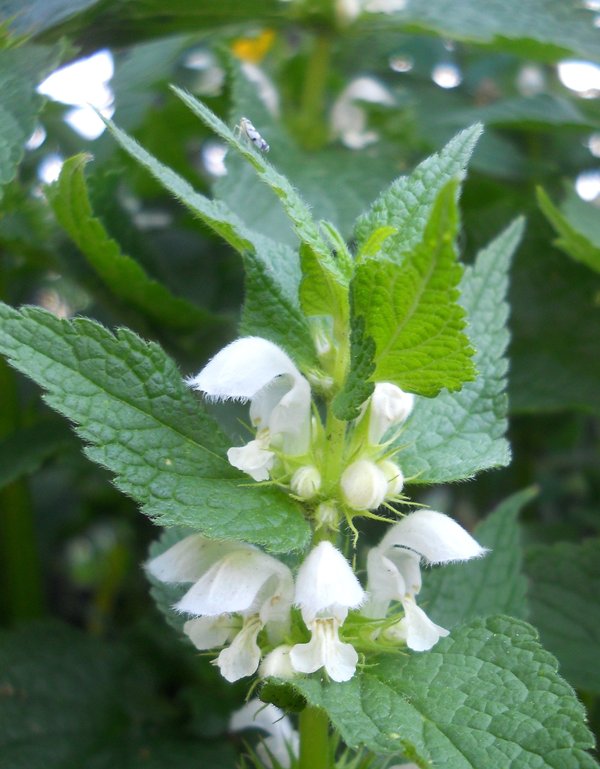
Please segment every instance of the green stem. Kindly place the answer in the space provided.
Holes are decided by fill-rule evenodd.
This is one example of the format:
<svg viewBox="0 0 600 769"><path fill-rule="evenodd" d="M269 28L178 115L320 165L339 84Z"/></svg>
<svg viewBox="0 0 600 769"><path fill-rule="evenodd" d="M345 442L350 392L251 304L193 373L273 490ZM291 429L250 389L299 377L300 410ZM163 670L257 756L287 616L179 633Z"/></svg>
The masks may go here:
<svg viewBox="0 0 600 769"><path fill-rule="evenodd" d="M329 732L329 721L326 713L321 709L308 705L300 714L299 720L300 740L300 751L298 769L329 769L332 765L330 759Z"/></svg>
<svg viewBox="0 0 600 769"><path fill-rule="evenodd" d="M315 37L314 44L307 63L301 97L299 114L297 122L298 136L305 147L312 150L320 148L327 141L328 129L324 119L324 110L325 96L331 56L331 39L329 35L321 33Z"/></svg>

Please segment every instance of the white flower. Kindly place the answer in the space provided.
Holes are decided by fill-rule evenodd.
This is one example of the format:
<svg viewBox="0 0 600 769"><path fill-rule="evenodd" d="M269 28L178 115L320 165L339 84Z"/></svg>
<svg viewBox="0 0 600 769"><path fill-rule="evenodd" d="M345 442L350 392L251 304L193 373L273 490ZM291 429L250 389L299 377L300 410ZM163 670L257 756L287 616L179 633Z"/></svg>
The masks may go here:
<svg viewBox="0 0 600 769"><path fill-rule="evenodd" d="M339 627L345 621L349 608L357 608L363 602L365 594L352 569L342 554L329 542L323 541L311 551L299 569L296 582L295 602L300 608L304 622L311 631L311 640L306 644L297 644L290 650L290 659L294 670L303 673L311 673L323 667L333 681L348 681L355 672L358 656L352 645L340 641L338 634Z"/></svg>
<svg viewBox="0 0 600 769"><path fill-rule="evenodd" d="M275 459L275 454L267 449L270 439L269 430L262 430L258 435L256 439L251 441L242 447L232 447L227 452L228 461L233 466L245 472L249 475L256 481L265 481L269 479L271 470Z"/></svg>
<svg viewBox="0 0 600 769"><path fill-rule="evenodd" d="M487 552L459 524L444 514L429 510L420 510L409 515L390 528L378 546L369 552L367 564L369 601L362 610L365 615L373 618L385 617L391 601L401 601L404 611L404 616L399 623L386 630L386 636L404 639L408 647L416 651L424 651L432 648L440 637L448 635L448 631L432 622L416 603L415 597L421 589L420 560L428 564L440 564L480 557Z"/></svg>
<svg viewBox="0 0 600 769"><path fill-rule="evenodd" d="M264 626L271 638L277 642L288 628L293 594L293 579L289 569L276 559L247 544L234 542L213 542L199 535L191 535L148 563L148 571L158 579L168 582L195 582L173 608L196 617L184 624L184 631L199 650L207 650L231 641L231 645L222 651L216 661L226 680L233 681L256 672L260 661L260 650L257 643L258 634Z"/></svg>
<svg viewBox="0 0 600 769"><path fill-rule="evenodd" d="M374 391L370 399L370 404L368 409L369 429L369 444L374 445L380 444L384 436L389 429L400 425L409 417L414 405L414 395L405 392L395 385L381 381L375 385Z"/></svg>
<svg viewBox="0 0 600 769"><path fill-rule="evenodd" d="M371 77L361 76L352 81L340 94L334 103L331 112L331 125L334 136L339 136L344 144L351 149L361 149L378 140L379 136L377 132L367 129L367 115L360 102L378 103L391 106L394 102L391 92L379 81ZM346 15L350 17L356 4L351 0L341 4L346 6Z"/></svg>
<svg viewBox="0 0 600 769"><path fill-rule="evenodd" d="M385 474L373 461L366 459L359 459L347 467L341 476L340 483L342 494L345 501L353 510L373 510L379 507L384 500L388 490L388 480Z"/></svg>
<svg viewBox="0 0 600 769"><path fill-rule="evenodd" d="M274 343L259 337L244 337L233 342L217 353L197 375L186 380L189 386L204 393L208 398L216 400L237 399L243 401L250 400L250 415L253 426L260 432L256 443L246 455L234 454L230 461L238 461L237 466L252 475L252 471L262 475L270 469L266 445L277 445L285 455L297 456L306 453L309 448L311 399L310 385L286 353Z"/></svg>
<svg viewBox="0 0 600 769"><path fill-rule="evenodd" d="M292 679L296 674L291 662L290 657L291 646L286 644L281 644L275 648L263 658L259 668L259 675L264 678L273 676L283 679Z"/></svg>
<svg viewBox="0 0 600 769"><path fill-rule="evenodd" d="M289 718L278 708L271 704L265 704L256 698L248 702L239 710L234 713L230 720L230 731L241 731L248 728L261 729L269 735L257 746L257 752L264 766L269 768L273 766L271 755L283 769L289 769L293 758L297 757L299 753L299 735L293 728Z"/></svg>
<svg viewBox="0 0 600 769"><path fill-rule="evenodd" d="M404 484L404 476L400 468L392 460L384 460L377 463L378 468L382 471L387 481L386 498L398 495L402 491Z"/></svg>

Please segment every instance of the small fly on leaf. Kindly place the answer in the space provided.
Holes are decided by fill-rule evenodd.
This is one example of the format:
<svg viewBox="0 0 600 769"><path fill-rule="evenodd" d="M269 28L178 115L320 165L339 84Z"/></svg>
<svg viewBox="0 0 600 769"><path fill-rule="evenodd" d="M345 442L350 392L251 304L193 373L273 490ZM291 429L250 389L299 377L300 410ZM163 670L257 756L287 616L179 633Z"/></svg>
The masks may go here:
<svg viewBox="0 0 600 769"><path fill-rule="evenodd" d="M245 117L242 117L236 129L236 133L245 135L261 152L268 152L270 148L269 144L265 140L260 134L249 119Z"/></svg>

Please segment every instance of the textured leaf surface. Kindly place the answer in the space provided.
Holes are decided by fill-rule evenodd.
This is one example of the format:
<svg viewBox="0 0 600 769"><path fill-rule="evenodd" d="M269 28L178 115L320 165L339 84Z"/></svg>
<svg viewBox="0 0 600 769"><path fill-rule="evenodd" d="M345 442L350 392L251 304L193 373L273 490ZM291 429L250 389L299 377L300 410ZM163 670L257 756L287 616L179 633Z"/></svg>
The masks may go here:
<svg viewBox="0 0 600 769"><path fill-rule="evenodd" d="M393 21L459 40L490 44L503 49L512 51L524 57L536 57L553 60L568 52L598 60L600 56L600 44L593 25L593 14L582 6L560 0L529 0L524 4L515 1L489 0L484 4L467 0L452 2L448 0L432 0L424 4L418 0L407 0L402 9L393 16ZM388 28L391 22L387 17L383 17Z"/></svg>
<svg viewBox="0 0 600 769"><path fill-rule="evenodd" d="M528 597L531 607L531 621L538 627L543 644L557 656L561 665L561 673L575 686L583 690L600 694L600 669L598 665L598 649L600 645L600 605L597 598L600 593L600 539L591 539L580 544L562 543L554 545L533 547L527 552L525 566L530 582Z"/></svg>
<svg viewBox="0 0 600 769"><path fill-rule="evenodd" d="M233 752L229 745L209 746L196 739L186 739L159 722L165 713L158 700L158 694L147 670L120 646L110 646L57 623L36 623L12 632L4 632L0 637L0 769L65 769L72 766L94 769L185 769L194 765L227 769L233 765Z"/></svg>
<svg viewBox="0 0 600 769"><path fill-rule="evenodd" d="M291 499L277 489L257 486L228 464L225 454L228 442L183 383L175 365L156 344L146 343L127 329L120 329L115 336L95 322L84 319L63 322L43 310L27 307L20 312L0 304L0 349L13 365L47 390L46 402L78 425L78 433L89 445L85 452L92 460L115 472L117 486L142 504L144 512L164 525L185 524L211 537L256 542L276 551L300 548L308 538L308 526Z"/></svg>
<svg viewBox="0 0 600 769"><path fill-rule="evenodd" d="M337 418L349 421L357 418L360 412L360 407L370 396L374 389L374 384L371 378L374 372L375 344L372 338L365 335L364 328L364 319L361 317L355 320L351 332L351 362L347 380L342 391L336 395L332 405L335 414Z"/></svg>
<svg viewBox="0 0 600 769"><path fill-rule="evenodd" d="M524 226L523 220L516 220L485 249L479 253L474 265L466 268L461 285L461 301L469 318L468 336L476 350L474 362L479 374L475 381L466 383L458 393L443 392L434 399L418 399L412 416L397 443L404 448L397 456L405 474L416 483L439 483L468 478L485 469L507 465L510 460L510 450L506 437L508 400L505 392L508 363L504 356L509 339L507 326L508 308L506 301L508 274L512 256L520 241Z"/></svg>
<svg viewBox="0 0 600 769"><path fill-rule="evenodd" d="M392 183L375 201L369 210L358 219L355 232L359 252L367 244L374 233L381 228L392 228L397 231L382 242L380 254L394 261L401 261L403 253L410 251L421 242L435 202L442 189L453 179L461 178L482 130L481 125L476 124L458 134L442 150L423 161L410 176L402 176Z"/></svg>
<svg viewBox="0 0 600 769"><path fill-rule="evenodd" d="M433 207L421 241L405 254L400 264L387 258L366 260L358 264L352 286L354 316L364 318L366 335L373 338L376 347L374 380L391 382L410 392L430 396L436 395L444 387L455 391L466 381L474 378L475 370L471 360L472 350L464 333L465 312L458 302L458 286L462 272L454 246L458 225L456 198L457 182L450 182L440 192ZM383 245L384 252L390 241L391 237Z"/></svg>
<svg viewBox="0 0 600 769"><path fill-rule="evenodd" d="M242 331L247 334L256 334L267 338L283 347L299 361L310 362L314 361L314 351L310 334L305 318L300 310L298 295L301 276L298 256L289 246L279 244L247 227L242 220L221 201L212 200L195 191L188 182L155 158L117 126L108 122L109 129L121 147L151 173L153 177L208 226L242 255L247 275L246 296L242 318Z"/></svg>
<svg viewBox="0 0 600 769"><path fill-rule="evenodd" d="M291 221L300 240L312 248L314 252L324 259L330 259L330 250L322 238L313 219L308 206L286 178L274 169L245 136L238 136L210 110L203 104L181 89L173 87L175 93L206 125L233 147L248 161L262 180L268 185L281 201L283 207Z"/></svg>
<svg viewBox="0 0 600 769"><path fill-rule="evenodd" d="M555 206L542 188L538 188L537 193L538 202L542 211L559 236L553 243L577 261L600 273L600 238L598 243L594 243L589 237L578 229L576 225ZM588 204L589 208L597 215L597 207Z"/></svg>
<svg viewBox="0 0 600 769"><path fill-rule="evenodd" d="M518 767L522 769L592 769L598 765L585 751L593 746L593 738L585 724L585 712L569 685L558 676L556 659L539 645L535 629L520 620L499 616L473 622L454 631L430 651L381 658L379 664L369 667L345 684L323 683L316 679L301 680L293 684L312 704L324 707L349 746L364 744L373 751L392 752L403 750L407 758L425 767L443 767L447 769L489 769L493 767Z"/></svg>
<svg viewBox="0 0 600 769"><path fill-rule="evenodd" d="M121 252L119 245L111 238L100 220L94 216L87 192L84 171L90 156L79 155L65 161L58 182L46 188L46 194L58 220L84 255L88 262L115 296L135 307L154 320L173 328L186 329L211 325L218 321L216 317L183 299L174 297L164 285L150 278L135 260Z"/></svg>
<svg viewBox="0 0 600 769"><path fill-rule="evenodd" d="M523 618L527 617L526 597L527 583L522 571L523 554L518 519L520 511L535 495L535 490L529 489L512 495L503 502L475 528L473 535L480 544L490 549L483 558L463 563L450 564L436 568L424 574L423 588L419 596L419 602L433 620L444 627L451 628L478 617L483 617L501 613Z"/></svg>

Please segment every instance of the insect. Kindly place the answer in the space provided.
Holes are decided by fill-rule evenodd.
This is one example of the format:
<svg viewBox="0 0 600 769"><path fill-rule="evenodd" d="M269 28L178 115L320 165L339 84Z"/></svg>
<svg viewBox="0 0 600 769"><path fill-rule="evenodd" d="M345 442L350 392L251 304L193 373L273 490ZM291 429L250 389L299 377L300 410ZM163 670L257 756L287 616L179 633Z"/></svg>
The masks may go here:
<svg viewBox="0 0 600 769"><path fill-rule="evenodd" d="M265 140L260 134L248 118L242 117L236 129L237 134L244 134L261 152L268 152L270 148L269 144Z"/></svg>

